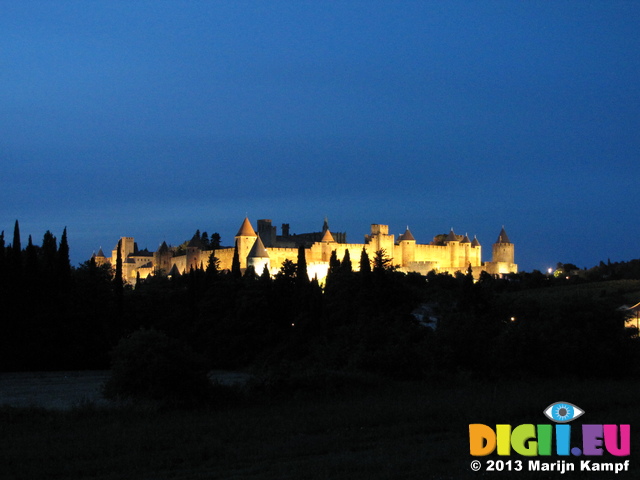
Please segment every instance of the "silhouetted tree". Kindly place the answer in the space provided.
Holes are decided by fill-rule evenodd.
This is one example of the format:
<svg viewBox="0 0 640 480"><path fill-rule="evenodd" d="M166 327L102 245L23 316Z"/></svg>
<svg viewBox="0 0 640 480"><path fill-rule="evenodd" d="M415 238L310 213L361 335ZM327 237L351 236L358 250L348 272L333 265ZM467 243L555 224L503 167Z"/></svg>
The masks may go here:
<svg viewBox="0 0 640 480"><path fill-rule="evenodd" d="M12 245L13 249L20 253L21 250L21 245L20 232L19 223L17 219L15 222L14 230L13 241Z"/></svg>
<svg viewBox="0 0 640 480"><path fill-rule="evenodd" d="M60 283L61 288L67 288L71 275L71 268L69 256L69 247L67 237L67 230L65 226L59 245L57 255L57 278Z"/></svg>
<svg viewBox="0 0 640 480"><path fill-rule="evenodd" d="M340 270L345 273L351 273L352 271L352 263L350 257L349 251L350 250L346 249L341 263Z"/></svg>
<svg viewBox="0 0 640 480"><path fill-rule="evenodd" d="M263 270L260 277L262 281L269 281L271 280L271 276L267 264L265 264L263 268Z"/></svg>
<svg viewBox="0 0 640 480"><path fill-rule="evenodd" d="M213 278L217 276L219 272L219 267L220 261L215 255L215 250L212 250L209 256L209 262L206 269L207 276L210 278Z"/></svg>
<svg viewBox="0 0 640 480"><path fill-rule="evenodd" d="M4 232L3 230L0 234L0 288L2 285L2 283L5 273L6 264L5 247Z"/></svg>
<svg viewBox="0 0 640 480"><path fill-rule="evenodd" d="M215 233L211 234L209 242L210 242L210 248L212 249L216 249L220 248L221 243L220 245L221 238L219 234L218 233Z"/></svg>
<svg viewBox="0 0 640 480"><path fill-rule="evenodd" d="M373 263L373 273L382 273L388 270L393 270L394 268L392 264L392 259L389 257L384 249L382 249L375 252Z"/></svg>
<svg viewBox="0 0 640 480"><path fill-rule="evenodd" d="M329 264L329 269L328 274L331 275L337 273L340 267L340 262L337 257L337 251L333 250L330 257Z"/></svg>
<svg viewBox="0 0 640 480"><path fill-rule="evenodd" d="M117 313L120 322L124 309L124 290L123 267L123 262L121 248L123 242L119 239L117 246L116 262L116 266L115 275L113 281L115 298L116 300Z"/></svg>
<svg viewBox="0 0 640 480"><path fill-rule="evenodd" d="M360 259L360 273L364 276L366 276L371 273L371 265L369 257L364 247L362 248Z"/></svg>
<svg viewBox="0 0 640 480"><path fill-rule="evenodd" d="M297 263L296 276L296 280L298 284L302 285L306 285L309 283L309 279L307 270L307 266L305 254L305 249L303 245L300 245L298 249Z"/></svg>
<svg viewBox="0 0 640 480"><path fill-rule="evenodd" d="M243 279L251 280L255 280L257 276L254 265L249 265L245 270L243 277Z"/></svg>
<svg viewBox="0 0 640 480"><path fill-rule="evenodd" d="M21 280L22 264L22 258L20 234L19 223L17 219L14 228L13 241L8 257L9 276L13 281L17 283Z"/></svg>
<svg viewBox="0 0 640 480"><path fill-rule="evenodd" d="M241 266L239 257L238 242L236 241L234 249L234 253L233 255L231 273L234 278L239 278L242 276L241 271Z"/></svg>

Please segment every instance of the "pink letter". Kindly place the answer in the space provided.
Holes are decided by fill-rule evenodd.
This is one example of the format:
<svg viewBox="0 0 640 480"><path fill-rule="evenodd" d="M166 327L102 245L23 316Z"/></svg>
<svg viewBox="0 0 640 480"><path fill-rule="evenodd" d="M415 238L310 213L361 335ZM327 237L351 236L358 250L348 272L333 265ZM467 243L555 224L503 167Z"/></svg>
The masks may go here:
<svg viewBox="0 0 640 480"><path fill-rule="evenodd" d="M617 425L604 425L604 435L605 447L610 454L617 456L630 456L630 425L620 425L620 446L618 449L618 442Z"/></svg>

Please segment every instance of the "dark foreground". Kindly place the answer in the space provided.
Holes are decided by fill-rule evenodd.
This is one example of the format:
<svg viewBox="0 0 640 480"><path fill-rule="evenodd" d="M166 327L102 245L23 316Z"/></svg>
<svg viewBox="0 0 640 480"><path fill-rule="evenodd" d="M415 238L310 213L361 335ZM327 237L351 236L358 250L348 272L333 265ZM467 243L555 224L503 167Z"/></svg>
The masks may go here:
<svg viewBox="0 0 640 480"><path fill-rule="evenodd" d="M394 383L361 388L358 392L259 396L248 400L239 398L237 404L190 411L164 410L150 405L108 408L87 404L68 411L51 411L34 408L0 407L0 478L46 479L51 478L78 479L346 479L555 478L637 478L640 471L637 428L640 423L640 413L637 408L638 384L631 380L567 381L513 381L482 384L460 380L450 384L431 385L420 382ZM630 459L631 472L612 473L580 472L563 474L542 472L496 473L471 472L468 439L468 423L497 424L550 423L541 411L556 400L572 402L587 412L574 424L589 423L631 423L631 457L618 458L607 455L597 460L610 462ZM515 455L501 460L527 459ZM566 459L579 464L578 458ZM488 458L481 458L484 467ZM555 462L559 457L546 458Z"/></svg>

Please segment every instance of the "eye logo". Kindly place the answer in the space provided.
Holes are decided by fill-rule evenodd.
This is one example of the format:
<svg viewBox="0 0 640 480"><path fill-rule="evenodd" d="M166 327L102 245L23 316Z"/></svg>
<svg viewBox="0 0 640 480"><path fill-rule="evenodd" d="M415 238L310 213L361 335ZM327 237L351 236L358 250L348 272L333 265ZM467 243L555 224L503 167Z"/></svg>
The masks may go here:
<svg viewBox="0 0 640 480"><path fill-rule="evenodd" d="M566 423L576 419L585 413L584 411L575 405L568 402L555 402L546 408L543 413L551 420L557 423Z"/></svg>

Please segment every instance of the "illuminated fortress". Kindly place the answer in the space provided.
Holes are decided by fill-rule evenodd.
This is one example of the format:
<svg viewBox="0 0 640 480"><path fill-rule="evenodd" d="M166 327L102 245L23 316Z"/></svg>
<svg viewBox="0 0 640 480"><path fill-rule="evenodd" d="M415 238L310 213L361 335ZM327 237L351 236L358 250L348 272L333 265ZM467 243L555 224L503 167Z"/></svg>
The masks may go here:
<svg viewBox="0 0 640 480"><path fill-rule="evenodd" d="M388 225L372 224L370 234L365 235L364 244L346 243L346 233L331 233L326 219L321 232L289 235L289 224L282 224L282 235L278 235L270 220L258 220L258 234L254 229L249 220L245 217L235 237L235 247L216 248L214 254L221 270L231 269L235 250L237 248L242 271L251 266L259 276L266 269L273 275L277 273L285 260L297 262L299 246L304 246L309 278L317 277L320 281L326 277L332 252L336 252L337 259L342 260L348 249L354 270L359 270L360 254L364 248L371 260L377 251L383 250L399 271L426 274L433 270L438 273L468 272L470 266L475 278L483 271L496 275L517 272L517 266L514 261L514 248L503 227L493 248L491 261L482 262L481 245L477 239L470 240L467 235L456 235L452 228L448 235L437 236L430 244L418 244L408 228L396 239L394 235L389 233ZM138 249L133 237L122 237L119 242L123 268L123 278L133 285L138 277L143 279L152 274L168 275L188 273L192 269L207 268L213 250L207 249L196 234L183 250L168 246L164 241L155 253ZM110 258L106 258L101 248L93 257L98 265L108 263L115 267L118 251L116 245Z"/></svg>

